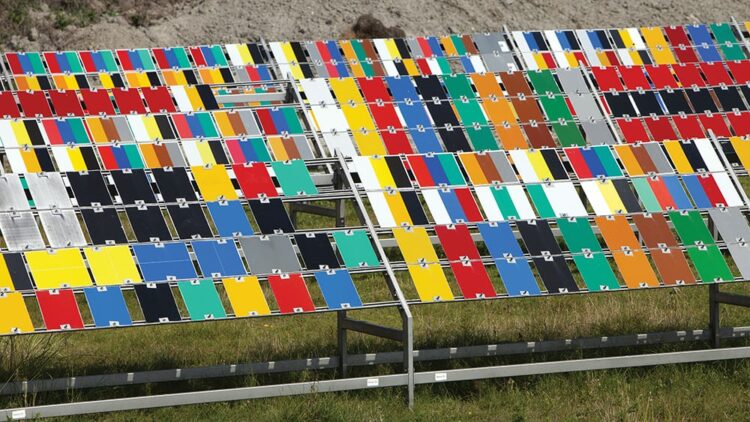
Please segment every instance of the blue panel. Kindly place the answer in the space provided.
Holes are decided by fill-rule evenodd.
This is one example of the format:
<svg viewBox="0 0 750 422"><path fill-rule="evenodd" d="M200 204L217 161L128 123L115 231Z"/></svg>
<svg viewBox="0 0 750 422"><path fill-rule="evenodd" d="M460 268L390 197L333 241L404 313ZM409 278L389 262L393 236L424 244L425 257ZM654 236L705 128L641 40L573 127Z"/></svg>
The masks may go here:
<svg viewBox="0 0 750 422"><path fill-rule="evenodd" d="M165 48L163 51L168 64L171 68L178 67L179 67L179 63L175 53L173 49L169 48Z"/></svg>
<svg viewBox="0 0 750 422"><path fill-rule="evenodd" d="M335 65L340 77L346 77L350 76L348 71L346 67L346 61L341 54L339 50L338 44L334 41L327 41L326 43L327 49L330 55L331 59L337 63Z"/></svg>
<svg viewBox="0 0 750 422"><path fill-rule="evenodd" d="M287 122L286 117L281 109L270 109L270 114L274 124L277 129L278 133L289 132L289 126Z"/></svg>
<svg viewBox="0 0 750 422"><path fill-rule="evenodd" d="M705 25L687 25L686 27L698 53L702 60L706 62L711 62L722 61L722 59L714 44L712 37Z"/></svg>
<svg viewBox="0 0 750 422"><path fill-rule="evenodd" d="M438 191L440 196L447 211L453 223L466 222L467 218L461 205L454 191L450 190L439 189Z"/></svg>
<svg viewBox="0 0 750 422"><path fill-rule="evenodd" d="M593 148L579 148L580 151L584 160L588 166L593 176L596 177L603 175L608 176L605 169L602 164L601 161Z"/></svg>
<svg viewBox="0 0 750 422"><path fill-rule="evenodd" d="M272 80L268 65L260 65L256 67L259 74L259 75L263 81L268 81Z"/></svg>
<svg viewBox="0 0 750 422"><path fill-rule="evenodd" d="M499 222L495 223L479 223L478 227L491 256L496 259L500 259L505 258L507 254L513 257L522 257L523 253L514 234L510 226L507 222Z"/></svg>
<svg viewBox="0 0 750 422"><path fill-rule="evenodd" d="M677 176L664 176L663 178L665 185L670 193L678 209L692 209L693 206L683 188Z"/></svg>
<svg viewBox="0 0 750 422"><path fill-rule="evenodd" d="M361 307L362 303L355 286L348 271L339 269L340 270L321 271L315 272L315 277L318 283L327 305L331 309L339 309L346 308Z"/></svg>
<svg viewBox="0 0 750 422"><path fill-rule="evenodd" d="M572 48L564 31L555 31L555 34L561 46L564 51L571 50Z"/></svg>
<svg viewBox="0 0 750 422"><path fill-rule="evenodd" d="M130 316L122 293L119 287L113 286L106 287L105 286L84 288L84 293L95 323L96 327L125 326L132 325L132 321Z"/></svg>
<svg viewBox="0 0 750 422"><path fill-rule="evenodd" d="M19 53L18 56L19 61L24 72L25 73L34 73L33 70L30 60L26 54L24 53Z"/></svg>
<svg viewBox="0 0 750 422"><path fill-rule="evenodd" d="M211 66L211 67L216 65L216 62L210 47L206 46L201 46L200 49L205 60L207 66Z"/></svg>
<svg viewBox="0 0 750 422"><path fill-rule="evenodd" d="M123 169L132 167L130 165L129 158L124 147L120 146L112 146L111 149L118 167L118 168Z"/></svg>
<svg viewBox="0 0 750 422"><path fill-rule="evenodd" d="M132 65L134 69L138 70L142 70L143 68L143 64L141 60L140 56L136 50L129 50L127 53Z"/></svg>
<svg viewBox="0 0 750 422"><path fill-rule="evenodd" d="M444 184L448 185L450 183L446 173L443 168L441 163L437 155L429 156L425 155L424 158L425 163L435 184L437 185Z"/></svg>
<svg viewBox="0 0 750 422"><path fill-rule="evenodd" d="M523 32L523 35L531 51L539 51L540 49L533 35L533 33L529 32Z"/></svg>
<svg viewBox="0 0 750 422"><path fill-rule="evenodd" d="M69 143L75 143L75 137L68 121L60 119L56 121L56 126L64 143L68 144Z"/></svg>
<svg viewBox="0 0 750 422"><path fill-rule="evenodd" d="M197 138L203 136L205 136L204 132L197 115L193 114L186 114L185 118L192 133L193 137Z"/></svg>
<svg viewBox="0 0 750 422"><path fill-rule="evenodd" d="M248 236L254 233L240 201L227 201L223 202L208 202L207 205L213 221L221 237L229 237Z"/></svg>
<svg viewBox="0 0 750 422"><path fill-rule="evenodd" d="M695 175L684 175L683 178L684 183L688 190L697 208L712 208L713 206L711 202L707 196L701 184Z"/></svg>
<svg viewBox="0 0 750 422"><path fill-rule="evenodd" d="M193 241L192 246L204 277L216 277L239 276L247 274L241 259L233 241L221 240L208 240L204 241Z"/></svg>
<svg viewBox="0 0 750 422"><path fill-rule="evenodd" d="M601 42L596 31L589 30L587 31L586 32L588 37L594 49L599 49L600 51L603 47Z"/></svg>
<svg viewBox="0 0 750 422"><path fill-rule="evenodd" d="M431 121L427 114L413 85L411 78L405 77L387 77L386 81L389 88L395 101L399 103L398 107L410 132L419 153L435 152L441 152L443 149L435 134ZM405 104L406 100L411 100L413 104ZM421 125L422 130L418 130Z"/></svg>
<svg viewBox="0 0 750 422"><path fill-rule="evenodd" d="M443 51L439 41L436 37L428 37L427 40L433 55L436 57L444 57Z"/></svg>
<svg viewBox="0 0 750 422"><path fill-rule="evenodd" d="M145 281L163 281L173 277L177 279L193 279L198 277L187 249L184 243L178 242L173 243L153 244L144 244L134 245L133 249L136 255L137 261L143 275Z"/></svg>
<svg viewBox="0 0 750 422"><path fill-rule="evenodd" d="M106 65L102 57L102 53L100 52L96 52L92 51L91 56L97 71L106 71Z"/></svg>
<svg viewBox="0 0 750 422"><path fill-rule="evenodd" d="M70 72L71 70L67 57L65 53L55 53L55 57L59 65L61 71L64 72Z"/></svg>
<svg viewBox="0 0 750 422"><path fill-rule="evenodd" d="M541 292L535 280L528 262L525 258L513 258L505 259L501 258L494 260L499 272L500 276L507 291L509 296L534 295L539 295Z"/></svg>
<svg viewBox="0 0 750 422"><path fill-rule="evenodd" d="M469 57L461 56L461 61L464 67L466 73L473 73L475 72L473 64L470 59Z"/></svg>

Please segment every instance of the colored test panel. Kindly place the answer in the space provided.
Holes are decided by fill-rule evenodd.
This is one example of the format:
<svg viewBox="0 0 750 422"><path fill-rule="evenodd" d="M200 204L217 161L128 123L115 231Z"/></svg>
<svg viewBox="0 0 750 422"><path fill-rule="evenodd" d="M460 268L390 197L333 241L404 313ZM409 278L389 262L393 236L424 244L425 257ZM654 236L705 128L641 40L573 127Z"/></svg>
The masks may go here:
<svg viewBox="0 0 750 422"><path fill-rule="evenodd" d="M223 279L223 285L226 292L235 316L240 317L250 316L267 315L271 313L270 309L262 289L256 276L249 276L248 277L232 278Z"/></svg>
<svg viewBox="0 0 750 422"><path fill-rule="evenodd" d="M280 312L284 314L306 312L311 312L315 310L315 306L310 295L306 284L303 278L300 274L279 274L269 276L268 281L276 299Z"/></svg>
<svg viewBox="0 0 750 422"><path fill-rule="evenodd" d="M36 285L37 289L54 289L64 287L73 287L88 286L92 284L87 270L80 252L77 248L66 249L50 250L27 252L25 256Z"/></svg>
<svg viewBox="0 0 750 422"><path fill-rule="evenodd" d="M174 243L148 244L140 244L132 246L145 281L160 281L178 279L184 279L197 278L197 275L185 244L178 242Z"/></svg>
<svg viewBox="0 0 750 422"><path fill-rule="evenodd" d="M238 199L237 194L228 175L225 167L220 165L213 166L195 166L191 167L193 176L199 188L204 200L209 201L215 201L221 199L231 200Z"/></svg>
<svg viewBox="0 0 750 422"><path fill-rule="evenodd" d="M213 202L208 202L207 206L220 237L231 237L248 236L253 234L253 230L249 222L246 214L240 201L217 201Z"/></svg>
<svg viewBox="0 0 750 422"><path fill-rule="evenodd" d="M212 319L226 318L226 314L215 286L213 280L209 279L182 281L178 283L178 287L184 301L191 320L196 321Z"/></svg>
<svg viewBox="0 0 750 422"><path fill-rule="evenodd" d="M284 195L289 196L312 195L318 194L318 191L303 160L291 160L284 162L275 161L271 163L272 167L281 186Z"/></svg>
<svg viewBox="0 0 750 422"><path fill-rule="evenodd" d="M69 289L62 289L60 290L48 290L36 292L37 299L47 331L48 330L84 329L84 325L79 310L73 291Z"/></svg>
<svg viewBox="0 0 750 422"><path fill-rule="evenodd" d="M324 298L329 309L348 309L362 306L362 303L351 276L347 270L328 270L315 272L315 276Z"/></svg>
<svg viewBox="0 0 750 422"><path fill-rule="evenodd" d="M682 242L700 277L703 282L732 281L734 278L721 252L715 242L702 217L698 211L670 211L669 218Z"/></svg>
<svg viewBox="0 0 750 422"><path fill-rule="evenodd" d="M84 288L84 293L96 327L106 327L127 326L132 325L132 320L122 293L119 287L111 286L99 286Z"/></svg>
<svg viewBox="0 0 750 422"><path fill-rule="evenodd" d="M339 263L335 253L326 233L308 233L295 235L295 239L296 243L307 269L312 270L328 269L339 268Z"/></svg>
<svg viewBox="0 0 750 422"><path fill-rule="evenodd" d="M34 328L24 301L22 294L17 292L2 292L0 295L0 322L0 334L11 334L33 332Z"/></svg>
<svg viewBox="0 0 750 422"><path fill-rule="evenodd" d="M132 283L142 281L130 251L129 247L125 245L118 245L116 246L94 247L84 248L84 254L94 277L94 280L98 286L115 285Z"/></svg>
<svg viewBox="0 0 750 422"><path fill-rule="evenodd" d="M180 321L181 319L171 288L168 283L141 283L134 286L135 292L146 322L151 323L176 321Z"/></svg>
<svg viewBox="0 0 750 422"><path fill-rule="evenodd" d="M516 222L517 227L543 282L551 294L575 292L578 288L563 256L562 252L550 227L546 220L525 220Z"/></svg>
<svg viewBox="0 0 750 422"><path fill-rule="evenodd" d="M513 296L539 295L541 292L532 272L529 264L522 251L510 226L507 222L492 222L477 224L486 246L494 260L508 295Z"/></svg>
<svg viewBox="0 0 750 422"><path fill-rule="evenodd" d="M695 278L684 255L677 242L664 216L659 214L634 214L632 218L645 245L649 248L651 257L664 283L668 285L695 284Z"/></svg>
<svg viewBox="0 0 750 422"><path fill-rule="evenodd" d="M232 276L241 276L247 274L239 254L232 240L222 239L216 240L193 241L192 246L202 273L204 277L212 277L214 278Z"/></svg>
<svg viewBox="0 0 750 422"><path fill-rule="evenodd" d="M430 264L408 264L407 267L417 291L420 300L424 302L445 301L449 301L454 299L444 272L439 263L432 263Z"/></svg>
<svg viewBox="0 0 750 422"><path fill-rule="evenodd" d="M587 219L583 217L576 218L562 218L557 220L557 224L570 251L573 255L573 259L589 291L612 290L620 288L616 277L606 258L600 245Z"/></svg>
<svg viewBox="0 0 750 422"><path fill-rule="evenodd" d="M380 261L377 256L374 250L371 242L365 230L348 230L333 232L333 237L339 252L347 268L374 267L380 265Z"/></svg>
<svg viewBox="0 0 750 422"><path fill-rule="evenodd" d="M437 263L439 260L426 231L424 227L410 227L408 228L394 228L393 233L399 247L406 263L411 264L417 264L421 262L432 263Z"/></svg>
<svg viewBox="0 0 750 422"><path fill-rule="evenodd" d="M616 264L628 288L655 287L659 285L657 278L646 257L626 218L622 216L609 216L607 217L596 217L596 223L608 247L612 253Z"/></svg>

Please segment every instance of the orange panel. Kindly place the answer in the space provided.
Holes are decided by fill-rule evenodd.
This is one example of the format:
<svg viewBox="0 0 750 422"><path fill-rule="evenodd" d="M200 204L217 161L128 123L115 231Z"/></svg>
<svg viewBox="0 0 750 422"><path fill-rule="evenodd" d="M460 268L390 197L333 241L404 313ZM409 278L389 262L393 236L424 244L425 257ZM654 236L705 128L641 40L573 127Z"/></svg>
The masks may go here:
<svg viewBox="0 0 750 422"><path fill-rule="evenodd" d="M596 223L608 247L612 253L616 264L628 288L653 287L660 285L654 271L641 247L640 243L631 229L628 221L623 215L604 217L596 217Z"/></svg>

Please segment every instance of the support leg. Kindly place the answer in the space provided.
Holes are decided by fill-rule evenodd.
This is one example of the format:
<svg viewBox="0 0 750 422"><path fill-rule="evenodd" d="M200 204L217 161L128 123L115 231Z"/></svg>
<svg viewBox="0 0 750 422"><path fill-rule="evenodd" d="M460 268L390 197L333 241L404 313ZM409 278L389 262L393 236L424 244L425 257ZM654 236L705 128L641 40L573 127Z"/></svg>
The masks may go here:
<svg viewBox="0 0 750 422"><path fill-rule="evenodd" d="M339 364L338 362L339 370L339 374L341 378L347 377L347 331L343 323L346 318L346 311L337 311L337 330L338 346Z"/></svg>
<svg viewBox="0 0 750 422"><path fill-rule="evenodd" d="M712 347L716 348L720 347L720 313L719 315L720 308L720 304L718 300L719 288L718 284L715 283L709 286L709 328L711 336L711 343Z"/></svg>

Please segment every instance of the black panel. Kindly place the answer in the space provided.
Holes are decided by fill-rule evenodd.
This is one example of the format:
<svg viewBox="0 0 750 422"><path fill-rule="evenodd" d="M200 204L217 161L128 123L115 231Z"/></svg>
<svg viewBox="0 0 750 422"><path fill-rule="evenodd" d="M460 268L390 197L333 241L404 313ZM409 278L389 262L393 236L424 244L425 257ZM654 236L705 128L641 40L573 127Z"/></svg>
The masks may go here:
<svg viewBox="0 0 750 422"><path fill-rule="evenodd" d="M661 90L659 93L667 108L670 114L678 114L681 112L687 114L692 113L692 110L684 94L683 90Z"/></svg>
<svg viewBox="0 0 750 422"><path fill-rule="evenodd" d="M147 284L139 283L134 285L134 288L146 322L151 323L167 321L180 321L181 318L170 287L168 283L149 283Z"/></svg>
<svg viewBox="0 0 750 422"><path fill-rule="evenodd" d="M193 70L189 69L182 71L188 85L197 85L198 81L196 76Z"/></svg>
<svg viewBox="0 0 750 422"><path fill-rule="evenodd" d="M3 255L7 268L15 290L34 290L23 260L22 254L18 253L9 253Z"/></svg>
<svg viewBox="0 0 750 422"><path fill-rule="evenodd" d="M46 149L35 149L34 151L40 166L41 170L47 172L52 172L56 171L52 160L49 151Z"/></svg>
<svg viewBox="0 0 750 422"><path fill-rule="evenodd" d="M147 72L147 76L149 80L149 82L152 87L157 87L162 85L157 73L158 72Z"/></svg>
<svg viewBox="0 0 750 422"><path fill-rule="evenodd" d="M654 93L647 91L642 92L631 92L631 95L639 111L641 116L648 116L652 114L659 115L663 115L664 113Z"/></svg>
<svg viewBox="0 0 750 422"><path fill-rule="evenodd" d="M643 211L640 206L639 202L637 198L630 187L630 183L625 179L613 179L612 181L614 186L620 197L628 213L634 213Z"/></svg>
<svg viewBox="0 0 750 422"><path fill-rule="evenodd" d="M100 172L79 173L77 172L68 172L66 174L78 203L81 206L91 206L93 202L102 205L110 205L113 203L106 184Z"/></svg>
<svg viewBox="0 0 750 422"><path fill-rule="evenodd" d="M567 292L574 292L579 290L569 269L563 257L558 256L547 258L533 258L533 261L548 292L552 294Z"/></svg>
<svg viewBox="0 0 750 422"><path fill-rule="evenodd" d="M111 175L117 188L121 199L124 204L133 204L137 201L142 201L146 203L156 203L156 198L151 188L151 184L144 170L140 169L134 169L127 172L121 170L111 171Z"/></svg>
<svg viewBox="0 0 750 422"><path fill-rule="evenodd" d="M195 201L197 197L191 182L188 176L185 168L177 167L170 170L166 170L159 168L151 169L162 197L165 202L177 202L179 198L189 201Z"/></svg>
<svg viewBox="0 0 750 422"><path fill-rule="evenodd" d="M277 198L271 198L266 201L260 200L249 200L248 202L252 213L260 229L261 233L266 234L273 234L279 231L285 233L289 233L294 232L294 228L286 210L281 200Z"/></svg>
<svg viewBox="0 0 750 422"><path fill-rule="evenodd" d="M140 242L149 242L153 238L157 238L162 241L171 240L172 238L162 214L161 209L157 206L148 206L140 209L135 207L128 207L126 210L129 220L137 239Z"/></svg>
<svg viewBox="0 0 750 422"><path fill-rule="evenodd" d="M197 237L205 238L209 238L213 236L211 230L201 206L197 204L185 204L184 206L176 205L170 205L167 207L173 223L177 231L179 239L189 239Z"/></svg>
<svg viewBox="0 0 750 422"><path fill-rule="evenodd" d="M418 76L413 78L416 84L418 90L425 102L429 102L433 100L433 98L446 99L448 98L439 79L434 74L429 76Z"/></svg>
<svg viewBox="0 0 750 422"><path fill-rule="evenodd" d="M45 145L45 141L36 120L23 120L23 123L31 141L32 145Z"/></svg>
<svg viewBox="0 0 750 422"><path fill-rule="evenodd" d="M228 159L223 149L221 141L209 141L208 144L211 151L217 164L222 165L229 163Z"/></svg>
<svg viewBox="0 0 750 422"><path fill-rule="evenodd" d="M732 166L740 166L741 162L735 150L730 142L722 142L721 144L723 152L729 161Z"/></svg>
<svg viewBox="0 0 750 422"><path fill-rule="evenodd" d="M706 165L697 147L694 143L689 141L690 142L681 142L681 145L686 157L695 171L705 170L706 171L708 170Z"/></svg>
<svg viewBox="0 0 750 422"><path fill-rule="evenodd" d="M614 117L621 117L626 116L635 117L637 113L632 105L628 95L624 93L615 93L605 92L604 95L608 105Z"/></svg>
<svg viewBox="0 0 750 422"><path fill-rule="evenodd" d="M219 70L225 83L232 83L235 81L230 69L222 67Z"/></svg>
<svg viewBox="0 0 750 422"><path fill-rule="evenodd" d="M710 94L708 90L704 89L689 89L685 91L692 105L695 112L700 114L706 111L714 112L718 112L718 109Z"/></svg>
<svg viewBox="0 0 750 422"><path fill-rule="evenodd" d="M724 89L720 88L714 89L714 93L715 93L724 111L729 112L736 110L743 111L748 109L742 100L742 99L738 91L733 87L729 87Z"/></svg>
<svg viewBox="0 0 750 422"><path fill-rule="evenodd" d="M108 241L116 243L127 243L127 238L122 227L117 211L111 208L104 208L99 212L89 209L82 209L81 211L84 222L89 233L93 244L98 245L106 244Z"/></svg>
<svg viewBox="0 0 750 422"><path fill-rule="evenodd" d="M412 220L413 225L424 225L428 224L428 220L417 195L415 191L403 191L401 195L408 212Z"/></svg>
<svg viewBox="0 0 750 422"><path fill-rule="evenodd" d="M47 76L40 75L36 77L41 89L42 90L49 90L53 89L49 79Z"/></svg>
<svg viewBox="0 0 750 422"><path fill-rule="evenodd" d="M96 155L92 147L80 147L80 151L87 168L90 170L99 170L100 168Z"/></svg>
<svg viewBox="0 0 750 422"><path fill-rule="evenodd" d="M561 250L546 220L517 220L516 223L522 238L529 252L533 256L537 256L542 255L542 252L548 252L554 255L561 254Z"/></svg>
<svg viewBox="0 0 750 422"><path fill-rule="evenodd" d="M89 89L90 85L85 75L81 75L79 74L74 76L78 85L80 89Z"/></svg>
<svg viewBox="0 0 750 422"><path fill-rule="evenodd" d="M177 139L171 125L167 116L163 115L156 115L155 118L157 126L163 137L163 139Z"/></svg>
<svg viewBox="0 0 750 422"><path fill-rule="evenodd" d="M546 163L549 168L552 175L555 180L564 180L569 179L568 174L558 156L556 150L552 149L541 149L540 151Z"/></svg>
<svg viewBox="0 0 750 422"><path fill-rule="evenodd" d="M119 88L124 88L125 84L123 80L121 75L118 73L111 73L109 74L112 80L113 86Z"/></svg>
<svg viewBox="0 0 750 422"><path fill-rule="evenodd" d="M196 85L196 89L201 99L206 110L218 110L219 106L209 85L200 84L202 85Z"/></svg>
<svg viewBox="0 0 750 422"><path fill-rule="evenodd" d="M317 233L312 237L308 237L308 235L302 234L295 235L295 239L298 246L304 262L307 269L312 270L318 270L324 268L338 268L340 266L335 253L329 241L327 234L323 233Z"/></svg>
<svg viewBox="0 0 750 422"><path fill-rule="evenodd" d="M402 160L399 156L386 156L385 159L387 165L396 184L396 187L403 188L411 188L412 186L411 182L404 168Z"/></svg>

